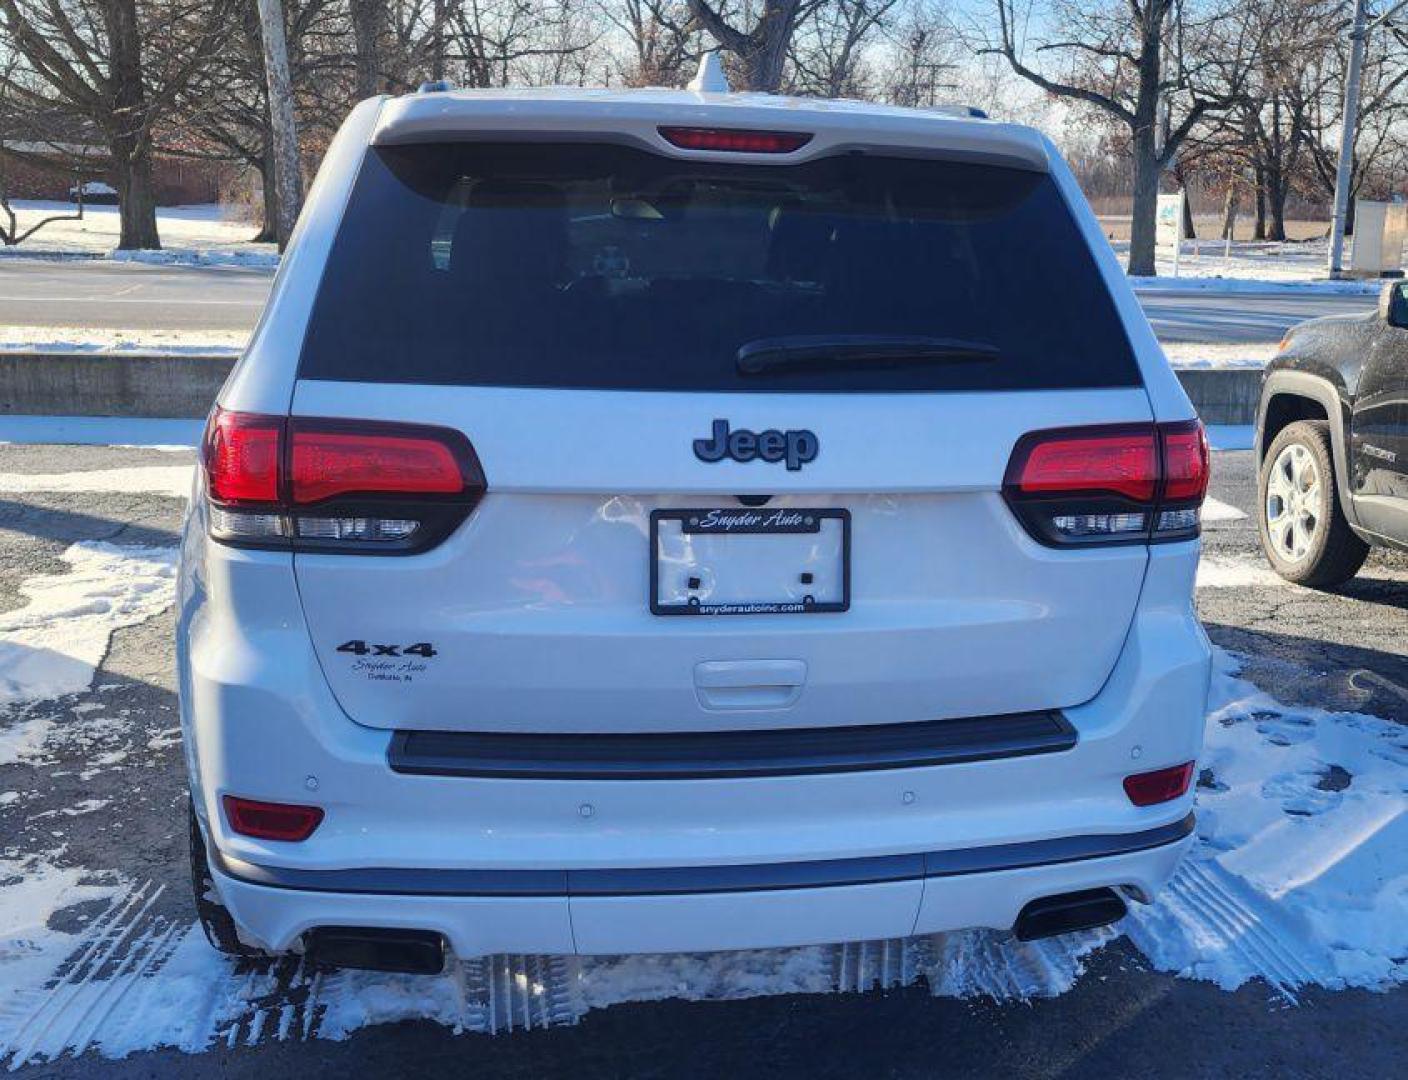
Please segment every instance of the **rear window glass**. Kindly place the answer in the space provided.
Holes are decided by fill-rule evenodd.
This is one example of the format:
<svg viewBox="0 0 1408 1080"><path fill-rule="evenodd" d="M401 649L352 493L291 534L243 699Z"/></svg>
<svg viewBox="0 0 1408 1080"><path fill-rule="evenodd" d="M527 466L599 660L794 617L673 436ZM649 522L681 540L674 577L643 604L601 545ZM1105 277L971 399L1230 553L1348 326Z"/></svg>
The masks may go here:
<svg viewBox="0 0 1408 1080"><path fill-rule="evenodd" d="M1090 253L1049 176L1014 168L850 153L792 166L681 161L618 145L458 143L371 150L360 171L316 299L302 354L301 378L431 384L696 391L821 392L963 391L1135 385L1139 380L1131 349Z"/></svg>

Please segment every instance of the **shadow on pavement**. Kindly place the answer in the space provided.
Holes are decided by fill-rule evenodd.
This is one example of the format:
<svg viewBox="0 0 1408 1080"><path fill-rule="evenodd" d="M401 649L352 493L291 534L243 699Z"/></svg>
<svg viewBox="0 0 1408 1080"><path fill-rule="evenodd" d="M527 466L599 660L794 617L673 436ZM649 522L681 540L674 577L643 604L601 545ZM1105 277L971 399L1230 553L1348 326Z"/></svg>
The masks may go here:
<svg viewBox="0 0 1408 1080"><path fill-rule="evenodd" d="M175 530L129 522L124 520L8 499L0 499L0 531L17 532L67 545L82 541L106 541L125 545L170 547L179 543L179 535Z"/></svg>
<svg viewBox="0 0 1408 1080"><path fill-rule="evenodd" d="M1216 645L1239 654L1243 660L1242 675L1287 704L1307 705L1336 711L1363 712L1408 724L1408 655L1336 643L1319 638L1309 638L1207 622L1204 627ZM1408 628L1404 628L1404 645L1408 649Z"/></svg>

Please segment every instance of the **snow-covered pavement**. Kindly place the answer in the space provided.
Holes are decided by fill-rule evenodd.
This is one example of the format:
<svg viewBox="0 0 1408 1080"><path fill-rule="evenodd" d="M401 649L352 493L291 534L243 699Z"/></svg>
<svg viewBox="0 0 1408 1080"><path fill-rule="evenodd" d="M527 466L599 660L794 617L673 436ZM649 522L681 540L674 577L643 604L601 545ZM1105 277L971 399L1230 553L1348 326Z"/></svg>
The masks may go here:
<svg viewBox="0 0 1408 1080"><path fill-rule="evenodd" d="M1020 1003L1072 993L1109 951L1128 950L1177 997L1180 986L1263 986L1272 1004L1291 1005L1310 993L1363 988L1403 995L1408 973L1408 729L1392 705L1408 650L1408 620L1378 638L1338 626L1369 600L1306 594L1269 573L1252 545L1243 453L1219 453L1199 595L1217 641L1236 629L1238 649L1219 647L1198 786L1198 841L1159 901L1109 930L1026 944L989 932L748 953L600 958L512 956L460 962L436 978L306 970L295 958L268 965L235 964L213 952L193 926L181 868L181 764L169 659L174 534L191 468L172 452L0 445L0 645L0 985L0 1058L12 1067L90 1052L110 1059L166 1046L192 1053L351 1036L403 1019L431 1019L455 1031L490 1032L568 1024L620 1003L676 999L700 1001L922 985L938 998ZM1351 675L1387 683L1364 688L1362 712L1314 700L1314 680L1249 680L1267 664L1256 645L1266 609L1277 611L1304 635L1326 627L1328 664L1363 663L1365 646L1381 642L1383 661ZM1387 618L1408 610L1408 560L1375 558L1365 573Z"/></svg>

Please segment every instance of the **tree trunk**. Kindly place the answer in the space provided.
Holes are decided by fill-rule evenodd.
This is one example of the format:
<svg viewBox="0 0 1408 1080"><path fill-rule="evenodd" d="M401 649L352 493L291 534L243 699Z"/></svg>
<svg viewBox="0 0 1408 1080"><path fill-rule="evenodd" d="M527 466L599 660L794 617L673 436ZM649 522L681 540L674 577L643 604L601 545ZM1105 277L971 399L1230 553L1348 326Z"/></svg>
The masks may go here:
<svg viewBox="0 0 1408 1080"><path fill-rule="evenodd" d="M157 249L161 247L157 225L156 204L149 147L144 140L136 140L124 135L111 141L110 150L113 162L113 176L118 193L120 233L118 248L122 250Z"/></svg>
<svg viewBox="0 0 1408 1080"><path fill-rule="evenodd" d="M156 216L147 115L141 56L141 38L135 0L106 0L102 10L110 43L109 81L112 109L108 130L108 142L119 199L120 236L118 245L121 250L160 248Z"/></svg>
<svg viewBox="0 0 1408 1080"><path fill-rule="evenodd" d="M1265 176L1263 170L1259 165L1254 171L1254 200L1255 212L1253 236L1253 240L1261 241L1266 239L1266 231L1267 225L1266 208Z"/></svg>
<svg viewBox="0 0 1408 1080"><path fill-rule="evenodd" d="M1266 239L1273 241L1282 241L1286 240L1285 225L1285 207L1288 195L1288 184L1280 169L1268 169L1266 174L1265 195L1267 223L1266 232Z"/></svg>
<svg viewBox="0 0 1408 1080"><path fill-rule="evenodd" d="M761 43L741 58L745 85L739 89L756 92L775 93L781 83L788 38L780 38Z"/></svg>
<svg viewBox="0 0 1408 1080"><path fill-rule="evenodd" d="M1133 199L1130 245L1127 268L1129 275L1150 276L1155 274L1156 223L1158 187L1161 170L1156 158L1153 126L1151 124L1135 132L1133 147L1134 162Z"/></svg>
<svg viewBox="0 0 1408 1080"><path fill-rule="evenodd" d="M1220 235L1222 240L1234 239L1235 220L1238 207L1238 196L1235 178L1228 177L1223 210L1223 220Z"/></svg>
<svg viewBox="0 0 1408 1080"><path fill-rule="evenodd" d="M381 43L386 30L387 20L386 0L350 0L350 12L354 35L355 57L354 89L358 100L373 96L381 91Z"/></svg>
<svg viewBox="0 0 1408 1080"><path fill-rule="evenodd" d="M445 80L445 52L446 0L434 0L432 11L431 34L431 80L436 81Z"/></svg>
<svg viewBox="0 0 1408 1080"><path fill-rule="evenodd" d="M278 208L277 169L271 140L266 146L259 162L254 166L259 174L262 195L261 226L259 233L253 238L253 242L268 243L278 241Z"/></svg>
<svg viewBox="0 0 1408 1080"><path fill-rule="evenodd" d="M1195 223L1191 203L1191 195L1188 187L1184 184L1184 196L1182 207L1181 236L1185 239L1197 239Z"/></svg>
<svg viewBox="0 0 1408 1080"><path fill-rule="evenodd" d="M277 226L279 251L286 248L301 206L301 182L296 122L294 113L286 44L282 0L258 0L268 89L269 118L273 137L273 152L276 183Z"/></svg>

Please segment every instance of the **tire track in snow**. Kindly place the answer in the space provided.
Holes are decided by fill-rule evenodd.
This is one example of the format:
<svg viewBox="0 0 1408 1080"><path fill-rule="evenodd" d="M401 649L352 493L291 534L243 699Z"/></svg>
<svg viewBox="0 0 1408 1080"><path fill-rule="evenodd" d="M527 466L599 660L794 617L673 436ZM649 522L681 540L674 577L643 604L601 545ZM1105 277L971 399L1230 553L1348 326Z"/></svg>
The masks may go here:
<svg viewBox="0 0 1408 1080"><path fill-rule="evenodd" d="M1257 897L1220 865L1191 856L1184 860L1161 894L1149 919L1162 915L1173 918L1183 935L1195 940L1209 938L1241 968L1261 977L1286 1004L1298 1004L1297 989L1312 984L1332 986L1338 983L1330 964L1318 964L1296 948L1296 941L1309 939L1287 924L1287 916L1270 901Z"/></svg>
<svg viewBox="0 0 1408 1080"><path fill-rule="evenodd" d="M12 1071L39 1054L52 1057L73 1045L73 1038L95 1008L95 999L105 995L112 981L98 979L116 959L118 973L135 956L141 961L160 936L151 932L148 915L165 888L149 882L116 897L85 933L82 942L69 961L60 967L56 982L44 991L27 1016L0 1046L0 1061L7 1060ZM129 944L126 954L121 953L125 942ZM83 1045L92 1041L92 1030Z"/></svg>
<svg viewBox="0 0 1408 1080"><path fill-rule="evenodd" d="M863 993L875 989L884 990L907 986L914 982L926 956L925 939L893 939L833 945L834 990L844 993Z"/></svg>

